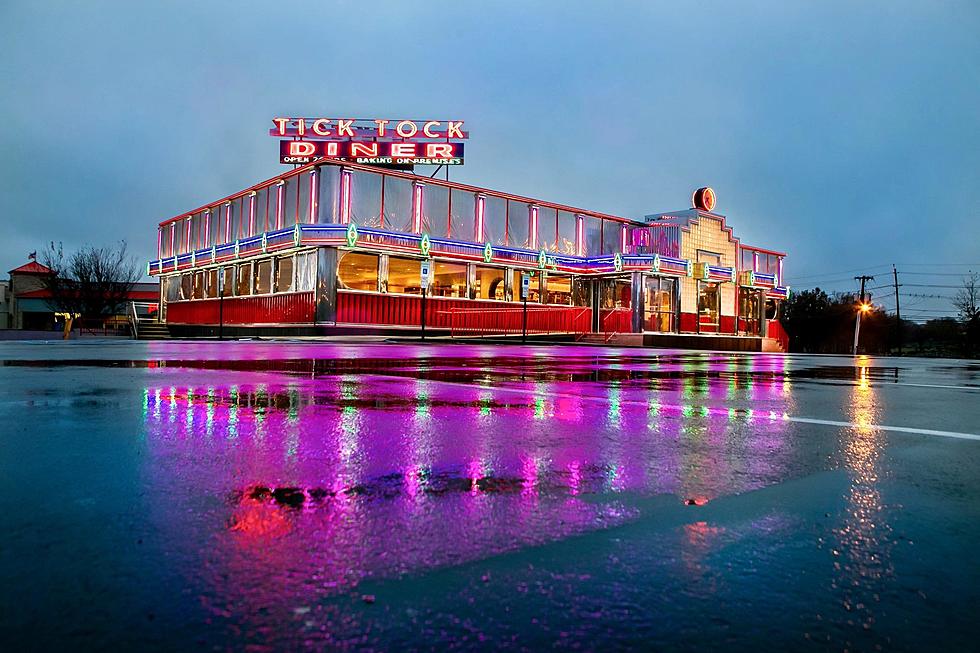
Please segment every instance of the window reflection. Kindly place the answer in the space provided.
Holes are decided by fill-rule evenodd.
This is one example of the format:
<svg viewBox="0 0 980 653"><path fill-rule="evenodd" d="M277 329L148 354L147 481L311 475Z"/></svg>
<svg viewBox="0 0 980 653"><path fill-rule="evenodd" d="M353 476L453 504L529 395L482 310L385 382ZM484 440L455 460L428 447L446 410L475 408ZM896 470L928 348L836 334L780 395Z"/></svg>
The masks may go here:
<svg viewBox="0 0 980 653"><path fill-rule="evenodd" d="M505 297L504 269L478 266L475 269L474 286L471 288L470 297L474 299L482 299L503 301Z"/></svg>
<svg viewBox="0 0 980 653"><path fill-rule="evenodd" d="M378 255L355 252L345 252L338 262L338 278L341 288L355 290L378 291L379 259Z"/></svg>
<svg viewBox="0 0 980 653"><path fill-rule="evenodd" d="M285 257L277 257L276 261L275 278L275 292L291 292L293 289L293 275L294 263L292 255Z"/></svg>
<svg viewBox="0 0 980 653"><path fill-rule="evenodd" d="M271 292L272 288L272 261L268 259L256 261L254 266L253 289L253 294L267 294Z"/></svg>
<svg viewBox="0 0 980 653"><path fill-rule="evenodd" d="M527 300L530 303L540 303L541 299L540 288L540 276L532 272L529 281L529 286ZM528 273L518 270L514 270L512 277L512 301L524 301L521 297L521 276Z"/></svg>
<svg viewBox="0 0 980 653"><path fill-rule="evenodd" d="M559 275L549 273L545 279L547 292L546 299L546 303L550 304L571 305L572 301L572 279L570 275Z"/></svg>
<svg viewBox="0 0 980 653"><path fill-rule="evenodd" d="M466 297L466 265L437 262L433 262L432 267L433 278L429 288L429 294L433 296L462 298Z"/></svg>
<svg viewBox="0 0 980 653"><path fill-rule="evenodd" d="M421 266L421 260L396 257L390 257L388 261L387 293L412 294L421 294L420 280Z"/></svg>
<svg viewBox="0 0 980 653"><path fill-rule="evenodd" d="M237 276L238 282L234 293L239 296L246 296L251 294L251 278L252 274L251 269L252 266L250 262L248 263L243 263L238 266Z"/></svg>

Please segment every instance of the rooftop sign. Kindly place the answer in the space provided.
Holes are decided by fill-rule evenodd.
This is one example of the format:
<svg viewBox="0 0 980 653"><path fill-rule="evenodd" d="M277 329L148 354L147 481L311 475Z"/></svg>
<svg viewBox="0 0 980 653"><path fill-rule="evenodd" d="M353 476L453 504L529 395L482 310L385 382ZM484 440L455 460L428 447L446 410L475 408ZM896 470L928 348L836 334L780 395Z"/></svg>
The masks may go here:
<svg viewBox="0 0 980 653"><path fill-rule="evenodd" d="M289 139L280 141L280 162L286 164L306 164L324 156L370 165L407 166L416 165L461 165L463 161L463 143L457 141L469 138L463 128L463 120L358 119L314 117L277 117L272 120L274 127L268 132L272 136Z"/></svg>

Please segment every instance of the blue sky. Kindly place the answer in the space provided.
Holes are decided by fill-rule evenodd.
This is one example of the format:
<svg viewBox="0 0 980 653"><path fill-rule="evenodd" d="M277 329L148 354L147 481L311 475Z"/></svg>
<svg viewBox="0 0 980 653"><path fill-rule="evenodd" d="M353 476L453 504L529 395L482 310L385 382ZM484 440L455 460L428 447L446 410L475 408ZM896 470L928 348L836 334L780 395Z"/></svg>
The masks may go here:
<svg viewBox="0 0 980 653"><path fill-rule="evenodd" d="M0 170L3 176L0 264L7 271L52 239L71 247L125 238L141 259L153 256L156 222L279 173L276 141L267 135L273 115L462 118L471 133L466 162L453 179L629 217L687 207L692 189L710 184L718 193L718 205L744 242L786 250L789 281L845 289L854 271L897 262L903 270L959 272L969 267L920 265L980 262L980 119L980 6L975 2L655 2L213 3L11 2L0 3ZM932 284L954 277L920 277Z"/></svg>

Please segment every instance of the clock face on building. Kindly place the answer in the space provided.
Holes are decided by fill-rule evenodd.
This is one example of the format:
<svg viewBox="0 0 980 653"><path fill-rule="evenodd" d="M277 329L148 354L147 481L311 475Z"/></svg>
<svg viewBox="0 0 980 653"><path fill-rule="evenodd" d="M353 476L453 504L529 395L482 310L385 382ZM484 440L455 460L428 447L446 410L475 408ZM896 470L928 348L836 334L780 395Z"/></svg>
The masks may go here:
<svg viewBox="0 0 980 653"><path fill-rule="evenodd" d="M710 212L712 211L716 204L716 195L712 188L708 187L702 187L695 191L692 199L692 203L695 208Z"/></svg>

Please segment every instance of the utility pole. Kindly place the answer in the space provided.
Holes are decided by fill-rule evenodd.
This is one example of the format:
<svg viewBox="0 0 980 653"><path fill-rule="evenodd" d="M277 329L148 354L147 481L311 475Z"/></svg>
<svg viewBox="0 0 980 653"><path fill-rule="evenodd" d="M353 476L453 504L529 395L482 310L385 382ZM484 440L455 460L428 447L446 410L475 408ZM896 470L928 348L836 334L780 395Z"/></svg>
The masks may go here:
<svg viewBox="0 0 980 653"><path fill-rule="evenodd" d="M896 267L893 263L894 288L896 307L896 319L898 350L898 356L902 356L902 327L900 307L899 296L899 287Z"/></svg>
<svg viewBox="0 0 980 653"><path fill-rule="evenodd" d="M857 356L861 320L862 314L868 310L868 306L865 303L865 285L867 281L874 280L874 276L863 275L853 278L861 282L861 286L859 304L856 318L852 354Z"/></svg>

